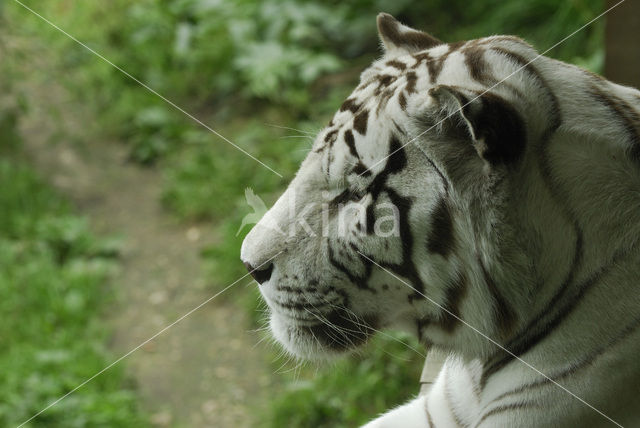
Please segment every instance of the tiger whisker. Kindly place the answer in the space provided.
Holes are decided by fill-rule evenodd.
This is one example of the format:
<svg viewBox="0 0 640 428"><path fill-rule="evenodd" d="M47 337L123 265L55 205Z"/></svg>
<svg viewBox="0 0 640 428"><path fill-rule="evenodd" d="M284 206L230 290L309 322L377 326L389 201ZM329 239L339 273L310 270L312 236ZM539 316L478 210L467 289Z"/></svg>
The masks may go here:
<svg viewBox="0 0 640 428"><path fill-rule="evenodd" d="M257 348L260 344L266 340L272 339L271 335L265 334L262 338L257 341L252 347L252 349L253 349Z"/></svg>
<svg viewBox="0 0 640 428"><path fill-rule="evenodd" d="M418 350L413 347L400 339L393 336L383 331L370 326L366 324L364 324L364 320L347 307L335 305L328 301L323 298L327 304L338 309L344 310L348 314L352 314L354 318L351 320L355 323L362 327L370 330L392 339L402 344L422 357L426 359L426 356Z"/></svg>
<svg viewBox="0 0 640 428"><path fill-rule="evenodd" d="M280 355L277 359L287 356L286 357L284 361L273 373L274 374L278 374L282 373L282 369L290 363L293 359L293 357L289 354L283 351L281 357ZM275 362L275 361L276 360L272 361Z"/></svg>
<svg viewBox="0 0 640 428"><path fill-rule="evenodd" d="M341 335L342 339L336 337L329 332L326 332L326 334L333 338L338 343L344 346L349 345L354 348L356 347L355 343L349 338L348 332L355 333L362 333L361 331L357 331L346 328L345 327L337 326L329 321L325 318L306 309L305 310L329 327Z"/></svg>
<svg viewBox="0 0 640 428"><path fill-rule="evenodd" d="M349 339L345 333L345 329L342 328L335 325L329 321L317 314L315 314L307 309L304 309L309 313L331 329L341 334L343 338L336 337L335 335L328 331L325 332L329 336L334 340L341 345L345 346L350 345L355 348L355 343ZM348 343L344 342L345 339Z"/></svg>
<svg viewBox="0 0 640 428"><path fill-rule="evenodd" d="M256 329L250 329L246 331L249 333L258 333L266 331L267 331L271 328L267 325L264 326L255 328Z"/></svg>
<svg viewBox="0 0 640 428"><path fill-rule="evenodd" d="M289 135L285 136L279 137L283 139L286 138L301 138L313 140L315 139L312 136L308 135Z"/></svg>
<svg viewBox="0 0 640 428"><path fill-rule="evenodd" d="M276 128L290 130L303 133L304 134L306 134L310 136L315 136L316 133L295 128L291 127L289 127L273 124L265 123L266 126L268 126Z"/></svg>
<svg viewBox="0 0 640 428"><path fill-rule="evenodd" d="M346 312L352 322L362 327L383 335L384 336L389 338L402 344L409 349L415 352L422 357L426 359L426 356L410 345L398 338L397 338L378 329L376 329L364 323L364 320L348 308L344 306L340 306L333 304L325 298L321 297L327 304L335 308L343 310ZM382 352L398 360L407 362L411 360L401 357L383 349ZM357 320L363 320L361 322Z"/></svg>

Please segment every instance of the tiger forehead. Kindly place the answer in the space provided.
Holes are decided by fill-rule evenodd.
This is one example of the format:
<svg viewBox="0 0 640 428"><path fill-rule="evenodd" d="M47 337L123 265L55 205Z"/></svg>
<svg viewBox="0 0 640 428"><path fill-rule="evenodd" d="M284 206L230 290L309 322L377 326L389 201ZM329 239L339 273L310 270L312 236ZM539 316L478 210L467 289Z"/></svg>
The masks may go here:
<svg viewBox="0 0 640 428"><path fill-rule="evenodd" d="M519 50L534 50L531 46L519 38L511 36L493 36L474 40L444 44L422 51L390 57L384 57L376 61L361 74L360 84L344 102L320 135L315 151L319 152L325 149L332 149L340 137L347 137L347 144L352 153L352 134L366 135L371 120L377 120L381 113L391 101L401 109L395 110L394 119L400 114L408 114L409 97L424 91L428 87L437 85L447 61L457 57L456 64L459 60L473 82L486 86L498 82L487 73L489 69L485 56L486 52L493 49L497 51L506 46Z"/></svg>
<svg viewBox="0 0 640 428"><path fill-rule="evenodd" d="M350 112L355 115L368 104L371 110L371 104L377 107L384 102L389 93L396 93L404 90L409 94L415 93L415 87L417 80L421 77L427 77L431 69L419 69L420 65L430 60L439 61L444 61L448 55L455 51L465 43L455 43L439 46L414 54L409 54L391 58L383 58L375 62L361 74L360 83L349 97L345 101L329 124L330 126L337 122L338 117L344 112Z"/></svg>
<svg viewBox="0 0 640 428"><path fill-rule="evenodd" d="M376 114L380 112L394 95L398 96L398 102L402 110L405 111L407 98L413 94L417 93L417 84L420 79L429 79L429 84L434 82L448 56L455 52L469 42L462 42L442 45L416 53L388 58L382 58L373 64L361 74L361 82L351 95L343 104L337 115L347 110L356 115L364 104L374 100ZM426 64L426 68L421 66Z"/></svg>
<svg viewBox="0 0 640 428"><path fill-rule="evenodd" d="M417 52L404 54L390 57L386 56L380 59L375 62L361 74L361 83L355 91L363 89L377 79L385 76L392 75L398 76L409 74L416 71L419 66L424 63L425 59L434 60L444 59L450 54L456 51L469 42L456 42L458 43L443 44L432 48Z"/></svg>
<svg viewBox="0 0 640 428"><path fill-rule="evenodd" d="M512 48L518 51L522 50L533 51L533 47L523 40L514 36L492 36L473 40L449 43L440 45L414 53L407 53L391 57L384 57L374 63L361 74L361 83L355 92L361 91L381 80L397 78L402 75L411 77L414 73L419 77L427 77L431 83L435 82L439 76L445 62L454 54L458 54L465 59L474 55L482 54L493 48Z"/></svg>
<svg viewBox="0 0 640 428"><path fill-rule="evenodd" d="M369 129L369 122L373 117L377 117L393 96L400 93L399 102L401 106L406 102L406 96L416 92L416 84L418 77L416 71L410 70L408 65L400 59L388 59L381 64L375 63L364 72L361 78L362 82L342 104L334 116L320 135L315 152L333 149L340 136L350 153L357 157L354 142L354 135L366 136Z"/></svg>

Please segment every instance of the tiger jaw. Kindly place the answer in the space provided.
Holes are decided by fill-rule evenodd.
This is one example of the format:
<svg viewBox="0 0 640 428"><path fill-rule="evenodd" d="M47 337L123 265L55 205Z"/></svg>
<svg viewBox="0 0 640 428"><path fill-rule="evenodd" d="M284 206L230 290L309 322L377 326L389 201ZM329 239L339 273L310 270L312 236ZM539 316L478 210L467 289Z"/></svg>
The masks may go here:
<svg viewBox="0 0 640 428"><path fill-rule="evenodd" d="M378 319L374 316L356 316L347 309L335 309L326 314L315 314L309 310L298 317L284 314L271 306L272 310L270 324L274 336L288 352L305 359L321 359L349 352L365 344L377 329Z"/></svg>

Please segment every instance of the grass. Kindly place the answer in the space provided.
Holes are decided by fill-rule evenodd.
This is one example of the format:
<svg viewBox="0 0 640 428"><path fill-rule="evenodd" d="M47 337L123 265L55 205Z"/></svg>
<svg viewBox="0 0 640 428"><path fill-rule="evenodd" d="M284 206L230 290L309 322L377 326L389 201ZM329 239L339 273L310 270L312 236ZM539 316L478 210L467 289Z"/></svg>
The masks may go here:
<svg viewBox="0 0 640 428"><path fill-rule="evenodd" d="M113 296L104 282L117 266L117 248L112 241L98 238L89 232L86 220L73 214L68 205L19 160L4 153L0 163L0 273L0 410L0 426L17 426L109 364L114 358L105 348L108 332L100 318ZM25 426L30 427L143 427L147 425L144 414L138 409L134 387L128 381L121 366L115 366L48 410ZM1 135L6 135L7 128L0 128Z"/></svg>
<svg viewBox="0 0 640 428"><path fill-rule="evenodd" d="M332 365L315 370L310 367L301 370L301 374L288 374L289 382L285 390L271 401L261 417L261 427L274 428L291 427L343 428L359 426L378 414L403 403L412 395L416 395L419 388L418 381L424 358L417 350L421 352L421 347L413 337L397 333L376 336L369 345L357 355L335 361Z"/></svg>

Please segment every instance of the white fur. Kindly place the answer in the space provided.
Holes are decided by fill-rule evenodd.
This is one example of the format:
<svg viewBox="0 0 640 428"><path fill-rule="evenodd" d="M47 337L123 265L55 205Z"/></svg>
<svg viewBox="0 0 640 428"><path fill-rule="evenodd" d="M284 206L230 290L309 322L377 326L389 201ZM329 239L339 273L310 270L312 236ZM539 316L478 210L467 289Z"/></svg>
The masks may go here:
<svg viewBox="0 0 640 428"><path fill-rule="evenodd" d="M538 53L521 41L496 37L474 42L484 47L490 76L507 82L490 90L508 101L526 121L527 146L519 167L490 166L470 145L441 134L447 127L440 126L425 134L421 119L442 109L428 91L441 84L482 92L489 88L471 78L461 49L449 55L436 82L430 82L425 63L416 70L415 93L406 94L407 110L400 108L399 96L408 83L407 73L387 64L390 58L410 66L416 61L409 51L390 51L362 74L362 85L349 97L369 113L366 135L353 132L359 159L372 170L370 177L348 173L356 161L344 141L344 131L353 128L354 113L348 110L336 113L332 125L318 135L315 145L286 192L269 212L283 230L301 220L291 213L313 204L305 219L315 236L305 232L283 237L261 223L254 228L243 243L241 258L255 267L275 256L273 274L260 288L272 312L272 328L277 339L291 352L304 357L341 353L359 345L359 339L346 335L338 351L314 334L310 326L320 326L336 307L345 306L349 314L367 327L360 333L368 337L370 328L402 328L451 353L431 392L368 423L366 427L429 427L427 412L436 427L467 427L616 426L598 411L626 426L636 426L640 417L638 402L640 335L629 323L640 315L638 234L640 230L640 166L627 155L632 141L623 118L594 95L594 89L633 106L629 116L640 115L640 92L596 78L575 67L542 56L531 65L542 81L493 48L506 49L531 62ZM331 251L355 276L366 275L368 266L358 250L388 266L403 261L401 237L382 238L359 231L356 216L347 216L346 236L338 236L337 216L329 219L327 236L322 233L321 205L347 189L362 191L387 167L391 135L401 133L407 163L402 172L390 175L386 184L399 195L413 201L407 217L414 243L410 256L429 299L407 299L416 285L405 271L391 276L383 269L373 267L364 288L329 261ZM511 362L480 385L484 362L499 352L495 345L462 323L448 332L437 321L416 332L416 319L442 320L448 287L458 271L467 277L466 293L459 309L460 317L471 326L501 343L507 343L545 307L564 281L573 265L575 274L566 287L570 295L597 277L569 314L535 346L523 353L522 358L545 375L552 377L584 403L519 361ZM431 216L446 186L426 157L446 176L456 249L449 257L430 253L421 243L432 233ZM511 333L502 331L495 321L495 300L488 287L483 265L516 315ZM384 101L367 82L381 75L397 76L389 86L394 95ZM582 232L582 258L574 265L577 233ZM321 150L330 131L339 130L331 150ZM499 398L503 394L534 382L545 383ZM556 117L561 117L560 127L548 136L547 129ZM435 58L449 51L441 45L428 51ZM557 98L559 110L553 113L549 93ZM371 195L364 195L358 203L371 204ZM382 193L379 200L391 200L391 195ZM304 310L281 305L295 303ZM577 372L565 375L573 364Z"/></svg>

